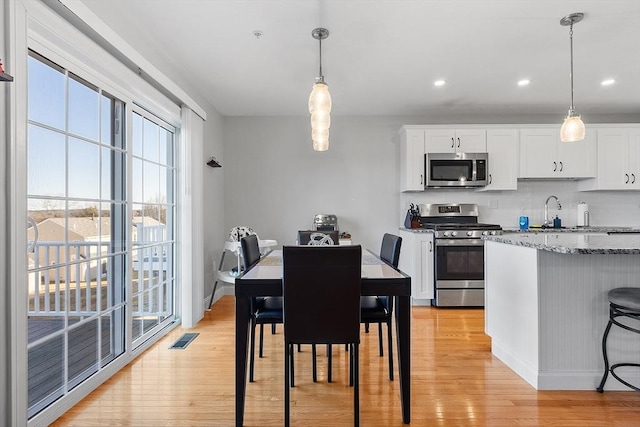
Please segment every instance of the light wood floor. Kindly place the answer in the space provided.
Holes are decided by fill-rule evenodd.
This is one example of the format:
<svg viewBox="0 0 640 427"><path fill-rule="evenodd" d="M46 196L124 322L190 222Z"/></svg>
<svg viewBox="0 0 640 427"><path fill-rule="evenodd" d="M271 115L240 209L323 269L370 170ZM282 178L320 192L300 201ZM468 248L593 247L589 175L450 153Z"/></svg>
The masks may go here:
<svg viewBox="0 0 640 427"><path fill-rule="evenodd" d="M490 340L483 332L483 311L412 307L412 426L627 426L640 427L640 393L634 392L557 391L551 392L536 391L490 353ZM175 330L60 418L53 426L234 426L234 297L224 296L197 326L189 331L201 333L184 351L167 349L185 330ZM292 426L348 426L353 424L352 391L349 387L346 369L347 357L343 348L334 348L334 383L326 384L326 357L319 352L319 383L311 381L310 348L303 348L296 362L296 386L292 391ZM361 426L402 426L398 381L389 382L387 358L378 357L377 326L372 326L370 334L362 334L361 357ZM283 420L282 328L275 336L265 330L265 358L256 360L256 382L248 385L244 426L282 426Z"/></svg>

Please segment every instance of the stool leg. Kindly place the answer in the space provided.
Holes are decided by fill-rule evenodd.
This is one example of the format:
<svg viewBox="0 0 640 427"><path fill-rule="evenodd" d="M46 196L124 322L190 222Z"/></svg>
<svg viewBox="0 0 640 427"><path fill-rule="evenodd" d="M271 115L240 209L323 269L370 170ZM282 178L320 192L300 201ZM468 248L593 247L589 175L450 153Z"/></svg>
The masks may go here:
<svg viewBox="0 0 640 427"><path fill-rule="evenodd" d="M605 383L607 379L609 372L609 361L608 361L606 345L608 336L612 325L611 317L604 332L602 343L603 359L604 359L605 367L602 379L599 385L596 390L600 393L603 393Z"/></svg>

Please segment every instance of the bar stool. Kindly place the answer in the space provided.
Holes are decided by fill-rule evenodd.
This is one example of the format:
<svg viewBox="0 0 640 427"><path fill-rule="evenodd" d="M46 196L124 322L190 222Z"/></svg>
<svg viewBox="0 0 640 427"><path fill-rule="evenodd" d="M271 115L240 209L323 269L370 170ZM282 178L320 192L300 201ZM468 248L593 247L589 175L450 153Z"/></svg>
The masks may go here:
<svg viewBox="0 0 640 427"><path fill-rule="evenodd" d="M616 368L625 366L640 367L640 363L619 363L609 366L606 344L611 327L614 324L626 330L640 334L640 328L631 327L621 323L616 318L623 317L640 321L640 288L624 287L612 289L608 293L608 299L610 303L610 318L603 336L602 347L605 366L605 370L600 384L596 390L602 393L609 373L622 383L636 391L640 391L639 388L620 378L615 372Z"/></svg>

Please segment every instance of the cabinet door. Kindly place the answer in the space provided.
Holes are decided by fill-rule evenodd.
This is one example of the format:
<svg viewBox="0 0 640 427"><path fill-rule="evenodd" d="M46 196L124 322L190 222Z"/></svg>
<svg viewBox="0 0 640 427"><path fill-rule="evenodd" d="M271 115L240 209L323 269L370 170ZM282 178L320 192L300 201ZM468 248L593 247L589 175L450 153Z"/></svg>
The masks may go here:
<svg viewBox="0 0 640 427"><path fill-rule="evenodd" d="M423 233L400 230L399 235L403 238L402 249L400 253L399 268L411 277L412 295L412 299L421 300L420 303L424 304L425 300L433 299L434 295L434 237L432 233Z"/></svg>
<svg viewBox="0 0 640 427"><path fill-rule="evenodd" d="M491 129L487 131L487 151L488 153L489 183L483 190L517 190L518 165L519 163L518 152L518 146L519 142L517 129Z"/></svg>
<svg viewBox="0 0 640 427"><path fill-rule="evenodd" d="M455 131L455 148L456 152L467 153L482 153L487 151L487 142L486 131L483 129L460 129Z"/></svg>
<svg viewBox="0 0 640 427"><path fill-rule="evenodd" d="M558 176L565 178L590 178L596 176L596 133L592 130L587 129L584 140L575 142L558 142Z"/></svg>
<svg viewBox="0 0 640 427"><path fill-rule="evenodd" d="M431 233L422 233L417 241L417 252L420 257L420 261L421 279L411 291L416 291L412 294L415 299L434 299L434 288L435 284L434 279L434 266L435 262L434 241L434 235Z"/></svg>
<svg viewBox="0 0 640 427"><path fill-rule="evenodd" d="M400 154L401 164L401 191L420 191L424 190L424 155L425 151L424 146L424 130L410 129L406 129L403 133L401 140Z"/></svg>
<svg viewBox="0 0 640 427"><path fill-rule="evenodd" d="M557 177L558 172L557 147L559 140L559 129L552 128L548 129L522 129L520 132L520 178L550 178Z"/></svg>
<svg viewBox="0 0 640 427"><path fill-rule="evenodd" d="M632 181L628 175L629 165L628 147L629 149L628 133L628 129L599 129L597 132L597 154L598 158L597 171L597 188L607 190L624 189L628 188L627 181Z"/></svg>
<svg viewBox="0 0 640 427"><path fill-rule="evenodd" d="M629 185L631 189L640 190L640 129L631 129L629 132L629 151L628 149L629 157L629 167L628 167L630 178Z"/></svg>
<svg viewBox="0 0 640 427"><path fill-rule="evenodd" d="M433 129L426 131L425 148L425 152L430 153L448 153L455 152L455 146L457 143L455 140L455 131L452 129Z"/></svg>

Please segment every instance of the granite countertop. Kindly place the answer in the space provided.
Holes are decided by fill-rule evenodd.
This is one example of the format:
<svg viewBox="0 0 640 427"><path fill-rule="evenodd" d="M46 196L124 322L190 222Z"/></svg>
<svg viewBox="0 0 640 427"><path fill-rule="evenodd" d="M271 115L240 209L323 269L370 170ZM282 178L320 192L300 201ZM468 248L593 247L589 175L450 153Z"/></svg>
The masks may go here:
<svg viewBox="0 0 640 427"><path fill-rule="evenodd" d="M640 254L640 234L593 234L588 232L576 233L557 232L531 233L518 233L514 232L496 236L487 236L482 238L485 240L532 248L564 254Z"/></svg>
<svg viewBox="0 0 640 427"><path fill-rule="evenodd" d="M527 230L521 230L515 227L503 227L503 233L606 233L611 232L616 233L628 233L633 232L640 233L640 228L636 227L606 226L600 226L578 227L573 227L551 228L530 228Z"/></svg>

